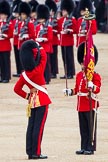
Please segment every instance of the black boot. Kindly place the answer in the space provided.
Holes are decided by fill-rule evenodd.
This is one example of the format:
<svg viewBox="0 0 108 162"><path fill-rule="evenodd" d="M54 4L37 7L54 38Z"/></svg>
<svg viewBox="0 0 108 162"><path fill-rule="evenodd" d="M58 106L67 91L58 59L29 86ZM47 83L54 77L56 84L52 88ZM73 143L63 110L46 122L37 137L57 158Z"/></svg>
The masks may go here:
<svg viewBox="0 0 108 162"><path fill-rule="evenodd" d="M83 149L75 152L77 153L75 154L79 155L84 154L84 151L86 150Z"/></svg>
<svg viewBox="0 0 108 162"><path fill-rule="evenodd" d="M45 155L32 155L32 159L46 159L49 158Z"/></svg>
<svg viewBox="0 0 108 162"><path fill-rule="evenodd" d="M94 151L84 151L84 155L93 155L94 153Z"/></svg>

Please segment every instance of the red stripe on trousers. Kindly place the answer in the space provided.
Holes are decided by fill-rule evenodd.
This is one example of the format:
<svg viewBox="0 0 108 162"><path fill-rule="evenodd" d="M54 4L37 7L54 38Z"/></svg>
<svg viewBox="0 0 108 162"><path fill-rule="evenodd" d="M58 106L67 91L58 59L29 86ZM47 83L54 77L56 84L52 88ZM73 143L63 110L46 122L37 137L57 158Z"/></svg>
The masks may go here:
<svg viewBox="0 0 108 162"><path fill-rule="evenodd" d="M41 144L43 131L46 119L48 111L48 106L46 106L45 114L44 115L40 129L38 140L38 145L36 155L40 155L41 153Z"/></svg>

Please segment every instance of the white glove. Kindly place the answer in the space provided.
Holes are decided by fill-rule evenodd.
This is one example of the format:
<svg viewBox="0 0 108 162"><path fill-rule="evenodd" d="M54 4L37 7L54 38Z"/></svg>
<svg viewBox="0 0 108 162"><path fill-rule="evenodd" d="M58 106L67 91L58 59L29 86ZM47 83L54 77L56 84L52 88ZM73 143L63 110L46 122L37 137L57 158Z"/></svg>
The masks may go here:
<svg viewBox="0 0 108 162"><path fill-rule="evenodd" d="M29 35L27 34L23 34L21 38L21 35L19 33L19 40L21 40L29 38Z"/></svg>
<svg viewBox="0 0 108 162"><path fill-rule="evenodd" d="M61 31L61 34L67 34L67 32L65 31Z"/></svg>
<svg viewBox="0 0 108 162"><path fill-rule="evenodd" d="M83 34L87 33L87 30L81 30L80 33Z"/></svg>
<svg viewBox="0 0 108 162"><path fill-rule="evenodd" d="M63 89L64 94L67 96L71 96L72 94L72 90L67 88L65 89Z"/></svg>
<svg viewBox="0 0 108 162"><path fill-rule="evenodd" d="M7 38L9 36L6 34L0 34L0 37L3 38Z"/></svg>
<svg viewBox="0 0 108 162"><path fill-rule="evenodd" d="M71 29L65 29L64 31L68 33L69 32L73 32L73 30Z"/></svg>
<svg viewBox="0 0 108 162"><path fill-rule="evenodd" d="M29 38L29 35L27 34L23 34L22 38L23 36L23 40L25 37L25 39Z"/></svg>
<svg viewBox="0 0 108 162"><path fill-rule="evenodd" d="M47 38L36 38L36 41L39 42L47 41Z"/></svg>
<svg viewBox="0 0 108 162"><path fill-rule="evenodd" d="M92 88L93 90L94 85L92 81L88 81L88 88Z"/></svg>
<svg viewBox="0 0 108 162"><path fill-rule="evenodd" d="M43 42L43 39L41 38L36 38L36 41L39 42Z"/></svg>
<svg viewBox="0 0 108 162"><path fill-rule="evenodd" d="M53 32L55 33L59 32L57 30L53 29Z"/></svg>

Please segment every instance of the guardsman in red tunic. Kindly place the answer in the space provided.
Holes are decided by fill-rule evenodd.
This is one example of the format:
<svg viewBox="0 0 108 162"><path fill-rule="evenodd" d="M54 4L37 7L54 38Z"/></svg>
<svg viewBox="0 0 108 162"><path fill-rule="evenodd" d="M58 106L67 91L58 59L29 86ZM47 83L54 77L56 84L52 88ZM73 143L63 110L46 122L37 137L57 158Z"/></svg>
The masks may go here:
<svg viewBox="0 0 108 162"><path fill-rule="evenodd" d="M32 21L34 25L34 28L35 30L38 23L37 18L36 7L40 4L35 0L31 0L30 2L29 0L29 4L31 7L31 15L30 13L31 21Z"/></svg>
<svg viewBox="0 0 108 162"><path fill-rule="evenodd" d="M73 34L77 33L76 32L76 20L72 15L72 14L74 7L74 2L71 0L62 0L61 5L61 9L63 17L60 18L58 22L59 22L60 39L61 50L62 52L62 57L65 71L65 75L62 77L59 78L64 79L67 77L69 79L73 78L73 77L75 74L74 56L73 48L74 44L74 38Z"/></svg>
<svg viewBox="0 0 108 162"><path fill-rule="evenodd" d="M19 5L21 2L21 0L18 1L16 0L13 2L13 11L14 9L13 14L14 18L15 17L13 21L13 28L14 26L13 35L13 44L15 57L16 69L16 73L12 75L14 76L12 77L19 77L22 71L22 67L19 55L18 42L18 28L20 21L20 17L18 11Z"/></svg>
<svg viewBox="0 0 108 162"><path fill-rule="evenodd" d="M0 63L1 77L0 82L4 83L8 83L11 78L11 65L10 61L11 45L10 38L14 37L13 36L13 25L11 20L8 19L12 18L10 16L10 6L8 2L6 1L2 1L0 4L0 19L1 17L0 22Z"/></svg>
<svg viewBox="0 0 108 162"><path fill-rule="evenodd" d="M93 8L91 0L81 0L79 4L79 11L78 11L80 14L80 16L77 21L77 46L79 46L83 41L84 43L86 39L86 35L88 31L88 29L87 22L89 22L84 19L85 18L83 18L86 12L86 7L91 13L93 12ZM90 20L91 22L91 28L92 34L96 34L97 30L97 26L96 21L97 20L94 19Z"/></svg>
<svg viewBox="0 0 108 162"><path fill-rule="evenodd" d="M53 47L53 54L52 52L50 56L51 70L51 78L57 78L58 70L58 47L59 43L58 34L58 25L57 14L56 16L57 12L57 7L56 3L52 0L46 0L45 3L49 8L50 12L50 17L49 22L52 27L53 31L53 39L52 43Z"/></svg>
<svg viewBox="0 0 108 162"><path fill-rule="evenodd" d="M49 56L52 52L52 47L53 33L51 25L49 25L49 15L50 17L49 8L47 6L42 4L43 5L38 5L37 8L37 18L39 23L36 27L36 41L39 42L39 43L45 50L47 54L47 62L45 70L45 79L47 84L49 84L51 78L50 65L50 56Z"/></svg>
<svg viewBox="0 0 108 162"><path fill-rule="evenodd" d="M49 98L45 83L44 75L45 65L46 67L47 56L45 51L39 44L32 40L28 40L23 43L20 52L20 56L21 60L24 70L21 75L14 88L15 93L16 93L23 98L28 100L29 105L28 106L27 113L29 117L28 122L28 124L26 136L26 152L28 156L28 159L46 159L47 157L48 156L41 155L41 144L44 128L45 123L47 116L48 110L48 106L51 102L50 98ZM26 85L29 89L29 92L24 91L22 87Z"/></svg>
<svg viewBox="0 0 108 162"><path fill-rule="evenodd" d="M30 17L31 10L30 5L26 2L22 2L21 4L20 2L19 8L19 12L21 20L21 24L20 22L18 29L19 27L18 31L19 29L18 33L19 32L18 46L19 50L21 46L24 41L32 39L34 40L35 39L35 35L34 26L32 22L32 20L31 22L29 15Z"/></svg>
<svg viewBox="0 0 108 162"><path fill-rule="evenodd" d="M99 102L97 98L97 94L100 92L101 82L101 78L99 74L98 73L94 72L92 81L90 81L88 82L86 78L85 73L83 62L84 54L84 47L85 43L82 43L78 48L78 53L77 55L78 61L81 65L82 71L78 72L76 76L76 81L75 88L71 89L64 89L64 93L69 96L76 95L77 95L77 108L79 120L80 133L81 139L81 150L75 152L79 155L81 154L88 155L94 154L95 148L96 137L95 134L96 132L97 110L99 106ZM90 110L90 100L88 94L89 96L89 89L93 90L92 91L91 96L91 102L92 108L91 106L92 112L92 126L93 130L92 135L94 138L93 146L91 143L91 135ZM95 65L96 65L98 58L98 53L96 48L94 45Z"/></svg>

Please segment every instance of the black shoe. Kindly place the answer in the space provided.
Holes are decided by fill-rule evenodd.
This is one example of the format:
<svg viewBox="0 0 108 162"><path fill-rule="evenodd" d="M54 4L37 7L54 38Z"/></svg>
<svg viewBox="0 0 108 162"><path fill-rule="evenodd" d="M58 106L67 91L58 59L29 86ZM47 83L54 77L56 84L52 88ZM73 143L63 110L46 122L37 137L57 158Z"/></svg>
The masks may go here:
<svg viewBox="0 0 108 162"><path fill-rule="evenodd" d="M94 153L94 151L84 151L84 155L93 155Z"/></svg>
<svg viewBox="0 0 108 162"><path fill-rule="evenodd" d="M46 159L49 158L45 155L32 155L32 159Z"/></svg>
<svg viewBox="0 0 108 162"><path fill-rule="evenodd" d="M53 79L57 78L57 76L52 74L51 77Z"/></svg>
<svg viewBox="0 0 108 162"><path fill-rule="evenodd" d="M20 74L14 74L11 76L16 77L20 77Z"/></svg>
<svg viewBox="0 0 108 162"><path fill-rule="evenodd" d="M71 75L67 75L67 79L73 79L73 76ZM60 79L66 79L66 78L65 74L62 78L61 76Z"/></svg>
<svg viewBox="0 0 108 162"><path fill-rule="evenodd" d="M73 76L69 75L68 74L67 79L73 79Z"/></svg>
<svg viewBox="0 0 108 162"><path fill-rule="evenodd" d="M75 152L77 153L75 154L79 155L84 154L85 149L84 151L83 149Z"/></svg>
<svg viewBox="0 0 108 162"><path fill-rule="evenodd" d="M28 159L32 159L32 155L28 155Z"/></svg>
<svg viewBox="0 0 108 162"><path fill-rule="evenodd" d="M46 82L47 86L49 83L47 80Z"/></svg>
<svg viewBox="0 0 108 162"><path fill-rule="evenodd" d="M9 83L9 80L3 80L2 83Z"/></svg>

